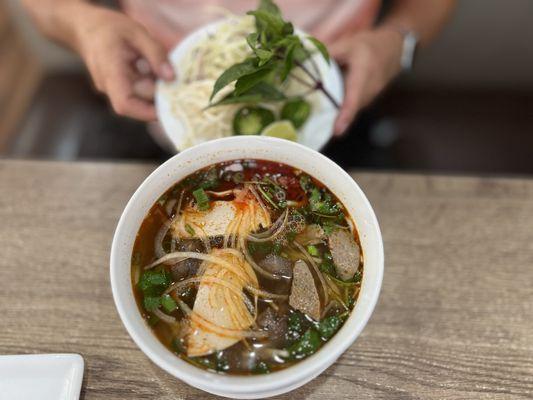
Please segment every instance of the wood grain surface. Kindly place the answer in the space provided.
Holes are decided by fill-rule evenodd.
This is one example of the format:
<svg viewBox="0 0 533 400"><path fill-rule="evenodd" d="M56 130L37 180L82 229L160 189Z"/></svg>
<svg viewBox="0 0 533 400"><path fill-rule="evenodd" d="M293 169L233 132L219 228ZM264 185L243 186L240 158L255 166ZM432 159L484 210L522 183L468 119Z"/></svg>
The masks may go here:
<svg viewBox="0 0 533 400"><path fill-rule="evenodd" d="M384 235L386 262L384 283L379 303L367 327L353 346L330 368L315 380L283 398L292 399L501 399L533 397L533 184L532 180L355 173L354 177L374 205ZM153 165L31 162L0 160L0 354L63 352L81 353L86 365L81 399L208 399L212 396L190 387L165 373L147 359L128 336L115 311L110 289L108 260L113 231L123 208L137 186L154 169Z"/></svg>

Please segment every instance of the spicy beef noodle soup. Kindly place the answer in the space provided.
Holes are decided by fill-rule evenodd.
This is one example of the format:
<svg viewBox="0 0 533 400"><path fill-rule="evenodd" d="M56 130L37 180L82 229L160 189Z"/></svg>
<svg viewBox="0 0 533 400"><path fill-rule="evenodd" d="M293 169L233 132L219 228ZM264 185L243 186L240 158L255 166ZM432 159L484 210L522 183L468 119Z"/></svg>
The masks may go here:
<svg viewBox="0 0 533 400"><path fill-rule="evenodd" d="M237 374L262 374L285 368L313 354L339 330L353 308L359 293L363 270L363 259L355 226L341 203L324 185L302 172L284 164L258 160L238 160L214 165L194 173L172 187L153 205L143 222L136 238L132 255L132 282L139 310L159 340L179 357L198 367L222 373Z"/></svg>

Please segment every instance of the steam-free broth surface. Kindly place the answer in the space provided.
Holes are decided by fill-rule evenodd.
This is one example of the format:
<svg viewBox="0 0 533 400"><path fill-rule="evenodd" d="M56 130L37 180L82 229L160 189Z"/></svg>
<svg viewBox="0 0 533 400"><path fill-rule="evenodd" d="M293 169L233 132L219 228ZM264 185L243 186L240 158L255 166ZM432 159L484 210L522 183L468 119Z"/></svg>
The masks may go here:
<svg viewBox="0 0 533 400"><path fill-rule="evenodd" d="M149 211L138 232L132 255L132 283L140 312L160 341L179 357L201 368L228 374L263 374L285 368L313 354L339 330L353 308L358 296L363 272L363 258L355 225L338 199L322 184L308 175L288 165L260 160L236 160L210 166L187 177L164 193Z"/></svg>

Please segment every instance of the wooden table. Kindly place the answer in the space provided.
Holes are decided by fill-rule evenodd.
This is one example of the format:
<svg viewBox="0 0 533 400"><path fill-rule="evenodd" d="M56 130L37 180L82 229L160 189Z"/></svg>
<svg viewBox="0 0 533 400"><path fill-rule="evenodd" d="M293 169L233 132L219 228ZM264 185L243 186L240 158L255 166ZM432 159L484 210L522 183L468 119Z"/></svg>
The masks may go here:
<svg viewBox="0 0 533 400"><path fill-rule="evenodd" d="M462 399L467 398L500 399L533 397L533 180L362 173L353 173L354 177L366 192L380 220L385 242L386 265L384 283L379 303L369 324L354 345L320 377L284 398L341 399L369 398L392 399ZM0 161L0 354L63 352L81 353L87 363L81 399L203 399L212 397L171 377L149 361L128 336L117 315L110 291L108 261L111 241L115 226L122 210L133 191L154 166L135 164L67 163Z"/></svg>

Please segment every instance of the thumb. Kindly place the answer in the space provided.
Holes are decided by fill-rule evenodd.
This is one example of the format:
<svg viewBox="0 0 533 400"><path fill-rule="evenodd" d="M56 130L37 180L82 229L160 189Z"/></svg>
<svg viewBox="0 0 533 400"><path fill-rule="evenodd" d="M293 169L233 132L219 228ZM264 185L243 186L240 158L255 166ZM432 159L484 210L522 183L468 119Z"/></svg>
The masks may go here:
<svg viewBox="0 0 533 400"><path fill-rule="evenodd" d="M352 42L351 38L347 37L342 37L328 45L328 50L332 58L345 62L350 52L352 46Z"/></svg>
<svg viewBox="0 0 533 400"><path fill-rule="evenodd" d="M151 68L152 72L160 78L169 81L175 79L175 75L174 70L168 60L167 52L163 45L155 40L144 30L139 29L134 36L133 40L136 48L147 60Z"/></svg>

